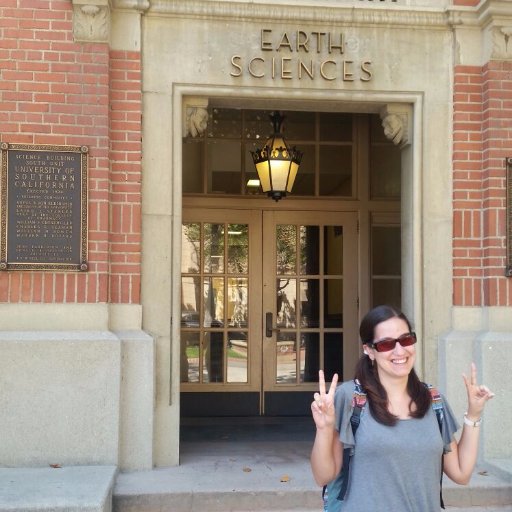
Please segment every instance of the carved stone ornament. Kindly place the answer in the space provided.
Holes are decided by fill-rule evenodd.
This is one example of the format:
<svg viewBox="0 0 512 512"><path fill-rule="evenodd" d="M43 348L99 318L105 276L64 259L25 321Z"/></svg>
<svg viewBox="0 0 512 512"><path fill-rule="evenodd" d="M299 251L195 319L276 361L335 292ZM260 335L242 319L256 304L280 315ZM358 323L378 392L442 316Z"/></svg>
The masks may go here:
<svg viewBox="0 0 512 512"><path fill-rule="evenodd" d="M512 57L512 26L504 26L500 27L493 27L492 32L492 46L493 48L491 57L495 59L504 59Z"/></svg>
<svg viewBox="0 0 512 512"><path fill-rule="evenodd" d="M80 42L109 42L110 26L110 10L108 4L92 0L88 3L83 3L75 0L73 3L73 24L74 40Z"/></svg>
<svg viewBox="0 0 512 512"><path fill-rule="evenodd" d="M409 130L409 119L411 115L410 109L412 108L407 105L393 104L388 104L381 110L380 115L385 136L395 144L401 147L412 142L412 138Z"/></svg>
<svg viewBox="0 0 512 512"><path fill-rule="evenodd" d="M205 98L187 98L184 102L184 108L183 110L184 116L183 137L189 136L196 137L202 135L206 129L208 124L208 113L207 109L208 105L208 100Z"/></svg>

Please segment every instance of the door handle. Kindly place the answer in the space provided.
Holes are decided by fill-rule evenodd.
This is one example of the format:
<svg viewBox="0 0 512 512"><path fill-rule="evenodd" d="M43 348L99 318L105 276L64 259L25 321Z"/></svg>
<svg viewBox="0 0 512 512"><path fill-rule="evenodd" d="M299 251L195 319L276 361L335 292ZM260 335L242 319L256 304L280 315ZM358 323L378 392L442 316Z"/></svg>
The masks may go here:
<svg viewBox="0 0 512 512"><path fill-rule="evenodd" d="M267 338L271 338L273 336L273 332L279 332L279 329L273 327L273 313L271 312L267 312L265 316L265 334Z"/></svg>

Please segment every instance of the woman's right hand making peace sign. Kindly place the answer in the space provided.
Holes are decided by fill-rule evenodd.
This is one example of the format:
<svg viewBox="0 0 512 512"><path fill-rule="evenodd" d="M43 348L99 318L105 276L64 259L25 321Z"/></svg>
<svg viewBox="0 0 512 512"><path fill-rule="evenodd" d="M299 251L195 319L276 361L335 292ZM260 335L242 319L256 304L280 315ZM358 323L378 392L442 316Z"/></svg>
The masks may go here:
<svg viewBox="0 0 512 512"><path fill-rule="evenodd" d="M317 429L333 428L335 423L335 417L334 396L338 380L338 375L334 373L329 390L326 394L326 386L324 372L319 369L319 392L314 394L314 400L311 405L312 415Z"/></svg>

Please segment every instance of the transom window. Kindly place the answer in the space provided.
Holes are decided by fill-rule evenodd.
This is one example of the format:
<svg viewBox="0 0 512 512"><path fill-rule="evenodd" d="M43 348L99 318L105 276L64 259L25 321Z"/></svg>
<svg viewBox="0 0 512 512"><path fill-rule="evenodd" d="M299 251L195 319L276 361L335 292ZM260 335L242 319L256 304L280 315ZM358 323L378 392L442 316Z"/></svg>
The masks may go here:
<svg viewBox="0 0 512 512"><path fill-rule="evenodd" d="M263 146L272 132L272 126L269 119L270 111L209 108L208 128L201 137L185 137L183 147L183 194L233 195L249 195L258 193L257 189L247 186L248 181L257 177L251 154L255 149ZM283 113L285 117L283 131L288 143L302 151L304 155L293 191L293 197L315 197L324 196L354 198L356 194L354 176L354 130L353 115L346 113L324 113L288 111Z"/></svg>

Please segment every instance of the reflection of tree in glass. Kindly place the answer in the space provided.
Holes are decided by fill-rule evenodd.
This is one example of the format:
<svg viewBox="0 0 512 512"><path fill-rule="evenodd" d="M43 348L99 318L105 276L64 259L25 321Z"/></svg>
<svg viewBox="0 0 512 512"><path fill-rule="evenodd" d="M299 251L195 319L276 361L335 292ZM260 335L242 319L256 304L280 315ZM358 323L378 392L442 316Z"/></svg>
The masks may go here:
<svg viewBox="0 0 512 512"><path fill-rule="evenodd" d="M183 254L182 258L186 261L181 263L188 263L189 267L184 272L194 273L198 272L200 260L200 224L192 223L184 223L182 226L182 234ZM184 253L188 252L188 254Z"/></svg>
<svg viewBox="0 0 512 512"><path fill-rule="evenodd" d="M224 224L216 224L204 223L204 271L214 273L223 272L224 268Z"/></svg>
<svg viewBox="0 0 512 512"><path fill-rule="evenodd" d="M246 274L248 270L248 247L249 243L248 238L248 228L247 224L228 224L228 273Z"/></svg>
<svg viewBox="0 0 512 512"><path fill-rule="evenodd" d="M295 272L296 256L296 225L278 225L276 229L277 273L280 274L289 274Z"/></svg>
<svg viewBox="0 0 512 512"><path fill-rule="evenodd" d="M278 280L277 301L277 323L278 327L295 327L295 321L296 317L295 304L290 302L288 295L290 294L293 298L293 292L290 288L286 290L290 283L295 281L289 280Z"/></svg>
<svg viewBox="0 0 512 512"><path fill-rule="evenodd" d="M234 304L233 309L233 313L230 322L230 326L237 327L247 327L248 304L247 297L246 279L242 279L240 280L233 280L230 284L230 301Z"/></svg>

